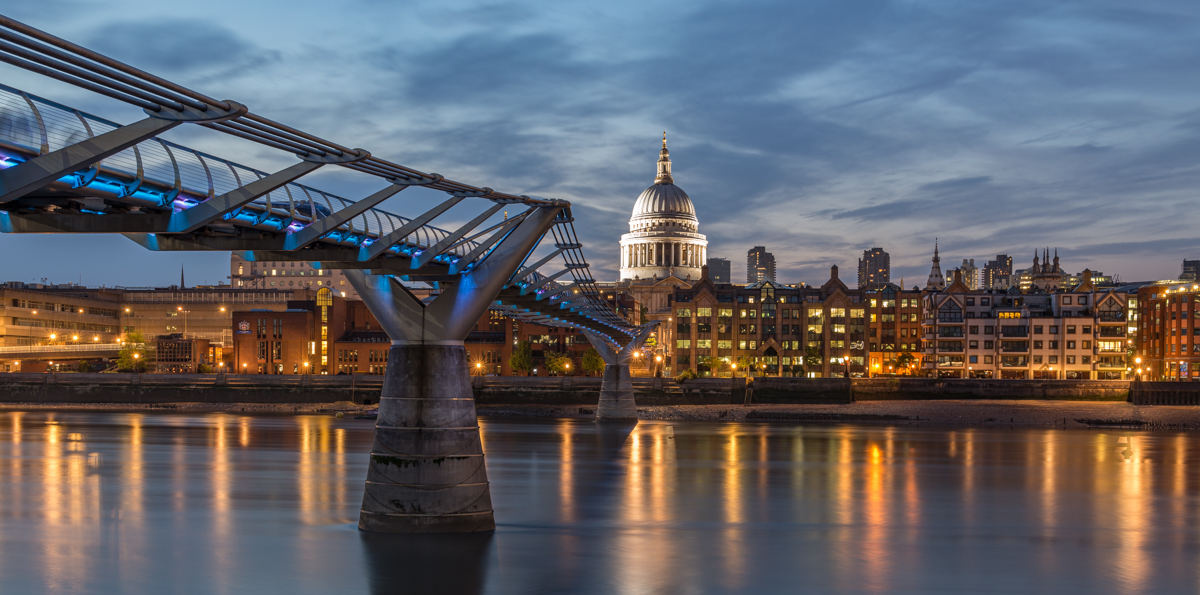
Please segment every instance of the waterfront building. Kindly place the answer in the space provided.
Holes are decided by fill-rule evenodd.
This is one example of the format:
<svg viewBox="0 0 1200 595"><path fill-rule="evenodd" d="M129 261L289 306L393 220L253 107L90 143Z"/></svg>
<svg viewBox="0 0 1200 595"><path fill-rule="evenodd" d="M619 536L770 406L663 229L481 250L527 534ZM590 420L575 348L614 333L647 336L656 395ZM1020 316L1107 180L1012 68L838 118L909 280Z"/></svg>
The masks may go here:
<svg viewBox="0 0 1200 595"><path fill-rule="evenodd" d="M620 280L675 278L697 280L707 259L707 238L698 232L698 221L693 203L687 193L674 184L665 132L654 183L637 198L629 224L630 231L622 236L620 243L621 257Z"/></svg>
<svg viewBox="0 0 1200 595"><path fill-rule="evenodd" d="M323 288L310 300L292 300L283 311L248 310L234 312L234 354L230 371L251 374L358 374L381 375L385 373L391 341L362 301L342 299L328 288ZM544 357L553 350L572 357L572 374L582 374L582 355L590 346L585 337L575 329L552 328L508 318L494 308L482 316L465 340L469 367L473 375L516 375L510 364L510 358L520 341L529 341L533 355L534 375L548 376Z"/></svg>
<svg viewBox="0 0 1200 595"><path fill-rule="evenodd" d="M185 338L182 333L169 334L156 337L154 354L155 372L160 373L183 373L187 374L216 372L217 365L211 359L213 355L208 341L204 339Z"/></svg>
<svg viewBox="0 0 1200 595"><path fill-rule="evenodd" d="M710 278L716 283L731 283L731 264L728 259L717 257L712 257L707 259L707 263Z"/></svg>
<svg viewBox="0 0 1200 595"><path fill-rule="evenodd" d="M868 311L879 313L885 304L873 291L850 288L838 278L838 268L832 266L829 280L819 287L783 285L770 280L748 285L716 284L706 275L689 287L678 286L670 297L673 311L673 373L691 369L703 377L730 376L738 364L737 375L744 375L749 369L754 375L830 377L864 377L870 374L867 359L871 348L878 347L883 328L870 326ZM911 309L914 323L920 306L915 304ZM885 305L892 312L892 302ZM874 319L882 324L882 316Z"/></svg>
<svg viewBox="0 0 1200 595"><path fill-rule="evenodd" d="M765 246L755 246L747 252L747 284L753 284L765 281L776 282L776 261L774 255L766 250Z"/></svg>
<svg viewBox="0 0 1200 595"><path fill-rule="evenodd" d="M869 350L869 368L872 376L889 375L921 375L920 364L922 351L921 332L922 292L915 288L905 289L893 284L889 284L863 295L867 307L867 339Z"/></svg>
<svg viewBox="0 0 1200 595"><path fill-rule="evenodd" d="M1139 287L1137 296L1138 327L1135 340L1136 356L1143 361L1133 365L1141 368L1141 378L1145 380L1180 380L1195 381L1200 380L1200 345L1197 332L1200 328L1200 297L1200 284L1176 282L1170 285L1152 284Z"/></svg>
<svg viewBox="0 0 1200 595"><path fill-rule="evenodd" d="M1129 293L1120 290L1095 288L1086 269L1081 283L1076 287L1044 289L1036 285L1022 293L1016 286L1004 291L968 289L958 273L944 290L927 292L923 299L923 370L930 375L946 378L1059 379L1128 379L1125 354L1129 339Z"/></svg>
<svg viewBox="0 0 1200 595"><path fill-rule="evenodd" d="M868 250L864 250L863 255L858 261L858 287L864 289L875 289L890 283L890 255L880 247L875 247Z"/></svg>
<svg viewBox="0 0 1200 595"><path fill-rule="evenodd" d="M232 349L231 315L235 309L284 310L288 301L303 291L238 289L227 286L181 288L89 288L72 284L52 285L11 282L0 285L0 372L41 372L49 370L75 370L80 362L87 362L97 371L112 367L124 341L133 333L140 334L145 341L154 342L157 336L178 334L187 339L208 341L208 361L217 364L227 358L226 350Z"/></svg>

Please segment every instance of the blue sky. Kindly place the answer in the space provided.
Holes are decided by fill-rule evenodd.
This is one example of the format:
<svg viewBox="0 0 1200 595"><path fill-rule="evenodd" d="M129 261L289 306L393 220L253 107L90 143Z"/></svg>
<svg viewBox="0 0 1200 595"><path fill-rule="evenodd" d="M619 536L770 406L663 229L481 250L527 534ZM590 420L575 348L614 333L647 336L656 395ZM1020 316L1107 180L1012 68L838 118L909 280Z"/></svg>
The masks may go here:
<svg viewBox="0 0 1200 595"><path fill-rule="evenodd" d="M380 2L162 2L44 0L9 7L6 14L218 97L236 99L262 114L426 171L510 192L571 199L587 253L600 279L614 279L618 241L637 195L653 181L660 131L668 130L676 182L692 196L712 255L731 258L738 279L748 247L763 243L777 255L780 281L822 283L835 263L850 282L861 250L880 245L892 254L893 277L921 283L937 236L945 269L971 257L979 265L1001 252L1027 267L1036 248L1056 246L1067 270L1095 269L1134 280L1176 277L1182 258L1200 258L1196 201L1200 170L1200 4L1185 2L860 1L818 2ZM227 254L152 254L121 238L0 235L0 251L22 257L2 259L0 280L51 280L134 286L172 284L186 262L189 282L217 282L229 274ZM0 64L0 81L123 122L140 117L133 109ZM288 156L203 130L172 131L173 139L263 169L287 165ZM326 170L305 181L350 197L362 197L380 185L367 178Z"/></svg>

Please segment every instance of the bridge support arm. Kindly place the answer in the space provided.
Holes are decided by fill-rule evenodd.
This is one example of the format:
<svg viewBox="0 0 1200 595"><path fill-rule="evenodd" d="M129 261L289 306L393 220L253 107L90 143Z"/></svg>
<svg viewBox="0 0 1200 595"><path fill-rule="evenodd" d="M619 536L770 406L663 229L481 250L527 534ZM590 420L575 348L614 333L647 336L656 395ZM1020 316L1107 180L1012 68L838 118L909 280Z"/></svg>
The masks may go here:
<svg viewBox="0 0 1200 595"><path fill-rule="evenodd" d="M641 327L631 341L622 347L612 344L603 336L589 329L580 329L605 362L602 384L596 412L596 420L637 420L636 404L629 365L635 351L639 350L656 326L657 322Z"/></svg>
<svg viewBox="0 0 1200 595"><path fill-rule="evenodd" d="M469 363L463 340L496 298L503 285L549 229L562 207L539 207L506 235L479 264L463 275L426 305L391 276L346 269L345 275L392 340L379 406L379 412L359 523L362 531L397 533L438 533L492 531L495 527L489 487L469 373Z"/></svg>

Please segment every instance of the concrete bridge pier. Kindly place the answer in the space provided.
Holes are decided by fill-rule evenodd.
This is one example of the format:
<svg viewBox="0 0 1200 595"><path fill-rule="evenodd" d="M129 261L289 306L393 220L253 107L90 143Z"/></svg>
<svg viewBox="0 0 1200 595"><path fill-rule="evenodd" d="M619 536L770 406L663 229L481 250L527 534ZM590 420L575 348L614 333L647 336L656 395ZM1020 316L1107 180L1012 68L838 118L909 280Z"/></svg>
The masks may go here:
<svg viewBox="0 0 1200 595"><path fill-rule="evenodd" d="M657 322L642 326L631 342L622 347L611 344L602 336L587 329L580 329L605 362L602 383L596 413L596 420L637 420L637 413L629 362L634 352L640 348L657 325Z"/></svg>
<svg viewBox="0 0 1200 595"><path fill-rule="evenodd" d="M453 533L493 531L495 526L486 467L463 340L562 209L556 207L536 209L481 263L427 304L416 298L392 276L347 269L344 273L392 340L388 358L359 523L360 531L387 533Z"/></svg>

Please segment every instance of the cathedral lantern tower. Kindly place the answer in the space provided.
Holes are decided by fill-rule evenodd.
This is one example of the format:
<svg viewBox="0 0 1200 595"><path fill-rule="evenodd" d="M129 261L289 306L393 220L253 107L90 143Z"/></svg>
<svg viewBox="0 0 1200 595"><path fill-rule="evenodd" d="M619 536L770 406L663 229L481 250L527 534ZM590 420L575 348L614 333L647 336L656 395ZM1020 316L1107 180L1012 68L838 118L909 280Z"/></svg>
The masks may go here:
<svg viewBox="0 0 1200 595"><path fill-rule="evenodd" d="M701 267L706 264L707 239L703 234L698 233L698 221L691 198L675 184L671 170L672 165L664 132L654 183L637 198L629 224L631 230L622 236L620 243L621 251L620 280L635 279L665 278L672 275L681 279L700 279Z"/></svg>

